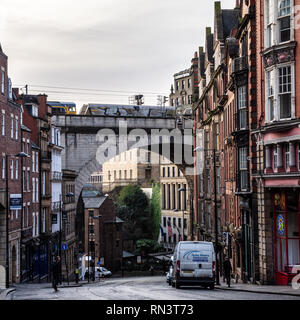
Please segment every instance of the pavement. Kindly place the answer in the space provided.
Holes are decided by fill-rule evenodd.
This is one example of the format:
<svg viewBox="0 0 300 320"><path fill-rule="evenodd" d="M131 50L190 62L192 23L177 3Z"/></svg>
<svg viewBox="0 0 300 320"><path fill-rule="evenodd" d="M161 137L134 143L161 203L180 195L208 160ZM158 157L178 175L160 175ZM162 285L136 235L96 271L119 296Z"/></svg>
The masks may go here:
<svg viewBox="0 0 300 320"><path fill-rule="evenodd" d="M237 283L233 283L232 282L231 287L228 288L227 284L221 281L220 286L216 285L215 287L216 289L241 292L263 293L264 294L274 294L292 296L296 296L300 297L300 289L297 290L290 286L266 285L251 284Z"/></svg>
<svg viewBox="0 0 300 320"><path fill-rule="evenodd" d="M284 286L264 285L252 284L236 283L232 283L230 289L222 280L220 285L215 285L216 293L221 291L234 294L234 292L244 292L244 294L253 294L257 293L262 294L276 295L280 298L279 296L285 296L288 300L288 296L300 299L300 289L296 290L291 287L293 286ZM155 282L156 277L144 277L140 278L138 277L135 279L131 278L109 279L98 281L92 282L94 281L81 281L77 284L73 282L68 283L64 282L57 288L70 288L70 295L72 290L82 290L80 289L76 289L81 287L85 290L99 284L103 289L103 286L118 286L124 282L125 285L128 282L133 282L137 283L145 281ZM14 295L18 290L27 288L27 284L20 284L5 290L0 290L0 300L11 300L10 296ZM52 288L51 283L46 283L37 285L44 289ZM161 281L161 277L157 277L158 281L162 282ZM28 286L32 286L29 283Z"/></svg>

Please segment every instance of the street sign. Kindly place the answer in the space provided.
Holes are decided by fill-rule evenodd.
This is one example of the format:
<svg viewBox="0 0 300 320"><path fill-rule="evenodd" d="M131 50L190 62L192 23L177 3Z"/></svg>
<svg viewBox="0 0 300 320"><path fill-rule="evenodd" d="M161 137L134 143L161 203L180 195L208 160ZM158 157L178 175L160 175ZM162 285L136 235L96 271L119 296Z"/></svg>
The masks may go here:
<svg viewBox="0 0 300 320"><path fill-rule="evenodd" d="M141 256L138 256L137 259L137 263L140 264L141 264L142 261Z"/></svg>
<svg viewBox="0 0 300 320"><path fill-rule="evenodd" d="M67 243L63 243L62 246L62 250L64 251L68 249L68 247Z"/></svg>
<svg viewBox="0 0 300 320"><path fill-rule="evenodd" d="M10 210L21 210L22 208L22 195L20 194L10 194Z"/></svg>
<svg viewBox="0 0 300 320"><path fill-rule="evenodd" d="M104 266L104 258L103 256L100 260L100 265L103 266Z"/></svg>

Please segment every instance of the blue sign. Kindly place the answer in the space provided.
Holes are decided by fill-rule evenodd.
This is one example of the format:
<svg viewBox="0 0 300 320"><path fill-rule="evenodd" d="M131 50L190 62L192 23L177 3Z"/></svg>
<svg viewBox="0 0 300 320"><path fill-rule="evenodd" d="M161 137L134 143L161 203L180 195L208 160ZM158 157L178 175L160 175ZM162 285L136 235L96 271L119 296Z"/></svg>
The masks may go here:
<svg viewBox="0 0 300 320"><path fill-rule="evenodd" d="M285 221L283 216L281 215L279 215L277 219L277 227L278 231L281 236L284 235L285 229Z"/></svg>
<svg viewBox="0 0 300 320"><path fill-rule="evenodd" d="M21 210L22 208L22 195L20 194L11 194L10 197L10 210Z"/></svg>
<svg viewBox="0 0 300 320"><path fill-rule="evenodd" d="M62 250L64 251L68 249L68 245L65 243L63 244L62 245Z"/></svg>

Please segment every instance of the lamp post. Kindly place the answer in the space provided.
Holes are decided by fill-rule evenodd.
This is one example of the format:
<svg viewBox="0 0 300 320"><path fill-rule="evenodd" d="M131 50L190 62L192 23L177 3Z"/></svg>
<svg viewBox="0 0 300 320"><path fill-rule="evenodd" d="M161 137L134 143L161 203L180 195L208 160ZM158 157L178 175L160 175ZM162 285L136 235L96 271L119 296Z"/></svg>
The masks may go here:
<svg viewBox="0 0 300 320"><path fill-rule="evenodd" d="M218 231L218 219L217 200L217 190L216 171L216 149L205 149L201 147L197 147L194 151L194 152L203 151L212 151L213 153L213 162L214 182L214 206L215 226L215 238L216 258L216 284L220 286L219 269L219 250Z"/></svg>

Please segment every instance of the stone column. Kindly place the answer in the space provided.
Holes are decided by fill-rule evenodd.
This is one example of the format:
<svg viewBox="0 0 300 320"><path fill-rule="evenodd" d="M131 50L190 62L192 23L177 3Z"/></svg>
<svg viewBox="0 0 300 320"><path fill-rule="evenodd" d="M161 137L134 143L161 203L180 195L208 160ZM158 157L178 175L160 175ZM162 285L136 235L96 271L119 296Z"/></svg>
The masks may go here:
<svg viewBox="0 0 300 320"><path fill-rule="evenodd" d="M161 188L162 192L162 202L161 200L162 204L162 209L165 209L165 184L162 184L162 190Z"/></svg>
<svg viewBox="0 0 300 320"><path fill-rule="evenodd" d="M174 210L174 184L172 184L174 183L170 184L170 209L173 210Z"/></svg>

